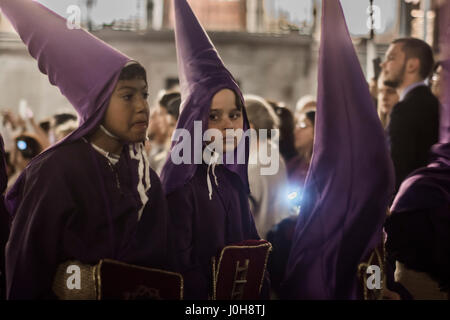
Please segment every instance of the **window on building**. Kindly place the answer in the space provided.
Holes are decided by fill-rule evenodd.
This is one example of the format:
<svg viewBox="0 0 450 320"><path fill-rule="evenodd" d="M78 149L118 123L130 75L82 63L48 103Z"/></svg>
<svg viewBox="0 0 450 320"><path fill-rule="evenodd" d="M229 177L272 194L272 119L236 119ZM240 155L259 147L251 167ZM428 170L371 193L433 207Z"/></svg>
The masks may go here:
<svg viewBox="0 0 450 320"><path fill-rule="evenodd" d="M265 21L265 28L266 32L276 32L274 33L284 32L297 31L303 34L312 34L314 23L314 9L315 5L314 0L290 1L292 0L263 0Z"/></svg>
<svg viewBox="0 0 450 320"><path fill-rule="evenodd" d="M341 0L342 6L349 30L352 36L359 37L369 36L370 32L371 23L370 16L370 0L360 0L356 1L352 0ZM373 14L374 30L376 34L386 34L394 31L398 17L398 1L388 0L375 0L373 4Z"/></svg>

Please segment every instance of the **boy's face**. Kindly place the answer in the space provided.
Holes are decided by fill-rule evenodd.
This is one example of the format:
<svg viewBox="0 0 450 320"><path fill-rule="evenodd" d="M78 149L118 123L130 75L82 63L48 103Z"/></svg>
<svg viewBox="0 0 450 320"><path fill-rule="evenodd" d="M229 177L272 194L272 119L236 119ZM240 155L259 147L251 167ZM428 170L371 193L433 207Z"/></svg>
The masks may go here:
<svg viewBox="0 0 450 320"><path fill-rule="evenodd" d="M103 124L107 130L122 140L129 143L133 143L145 141L146 137L149 119L149 106L147 101L148 95L148 88L144 79L133 79L131 80L119 80L111 97L110 102L104 120Z"/></svg>

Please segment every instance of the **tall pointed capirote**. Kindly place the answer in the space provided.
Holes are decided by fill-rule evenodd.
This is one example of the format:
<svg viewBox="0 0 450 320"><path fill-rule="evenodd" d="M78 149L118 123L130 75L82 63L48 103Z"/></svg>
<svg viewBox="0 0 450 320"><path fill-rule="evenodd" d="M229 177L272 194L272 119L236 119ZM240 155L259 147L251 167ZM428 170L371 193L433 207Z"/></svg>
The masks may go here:
<svg viewBox="0 0 450 320"><path fill-rule="evenodd" d="M382 241L382 231L387 209L393 190L393 166L389 156L386 140L348 31L340 2L336 0L323 0L322 5L322 22L319 63L318 96L313 154L307 178L299 216L294 236L283 286L286 299L357 299L357 267L364 257Z"/></svg>
<svg viewBox="0 0 450 320"><path fill-rule="evenodd" d="M224 65L217 51L203 28L200 24L186 0L173 0L175 19L175 34L181 94L182 100L180 110L180 115L177 125L177 131L184 129L190 133L191 140L189 146L191 150L190 163L175 164L171 158L172 152L177 152L175 147L181 143L187 145L185 140L174 141L168 158L162 170L161 179L166 193L170 193L177 188L182 186L194 176L196 165L201 163L202 143L201 139L207 128L209 111L213 96L222 89L230 89L234 91L241 105L244 105L243 96L234 78ZM247 140L243 138L234 153L234 164L224 164L226 168L239 175L244 186L249 190L247 168L249 149ZM243 111L244 119L244 131L249 128L245 107ZM194 130L195 121L201 121L201 132ZM245 159L239 163L238 159Z"/></svg>
<svg viewBox="0 0 450 320"><path fill-rule="evenodd" d="M27 47L29 52L37 61L40 71L48 76L50 83L56 85L77 111L80 121L78 129L57 144L47 150L57 147L60 144L71 142L84 136L96 128L100 123L109 104L110 98L122 69L131 59L95 37L81 28L69 28L67 20L52 11L36 1L26 0L0 0L0 8ZM22 180L20 176L16 183L7 196L7 205L10 212L13 215L20 198ZM33 160L39 159L46 151Z"/></svg>

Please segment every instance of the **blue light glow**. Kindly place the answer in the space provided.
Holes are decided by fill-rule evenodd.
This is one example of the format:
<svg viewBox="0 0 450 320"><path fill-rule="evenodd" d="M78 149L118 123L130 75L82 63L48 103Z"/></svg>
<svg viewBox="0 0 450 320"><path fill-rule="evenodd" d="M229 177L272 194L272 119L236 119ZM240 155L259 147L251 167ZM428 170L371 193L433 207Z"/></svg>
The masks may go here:
<svg viewBox="0 0 450 320"><path fill-rule="evenodd" d="M290 200L294 200L296 197L297 199L298 193L295 191L291 192L288 194L288 199Z"/></svg>
<svg viewBox="0 0 450 320"><path fill-rule="evenodd" d="M17 146L19 150L25 150L27 147L27 143L25 141L21 140L20 139L17 143Z"/></svg>

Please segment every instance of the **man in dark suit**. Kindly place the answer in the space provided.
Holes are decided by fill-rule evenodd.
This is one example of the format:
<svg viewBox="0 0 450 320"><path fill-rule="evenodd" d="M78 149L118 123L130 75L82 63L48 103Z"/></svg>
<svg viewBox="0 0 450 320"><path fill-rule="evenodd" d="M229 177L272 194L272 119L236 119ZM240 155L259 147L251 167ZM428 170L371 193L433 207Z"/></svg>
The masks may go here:
<svg viewBox="0 0 450 320"><path fill-rule="evenodd" d="M396 192L402 182L412 171L427 164L430 147L438 141L439 129L439 102L425 83L425 79L431 74L434 62L432 49L428 44L421 40L413 38L401 38L393 41L387 51L385 60L381 65L385 84L396 88L400 101L394 107L390 116L390 122L388 126L388 132L390 143L391 156L394 164L396 180Z"/></svg>

